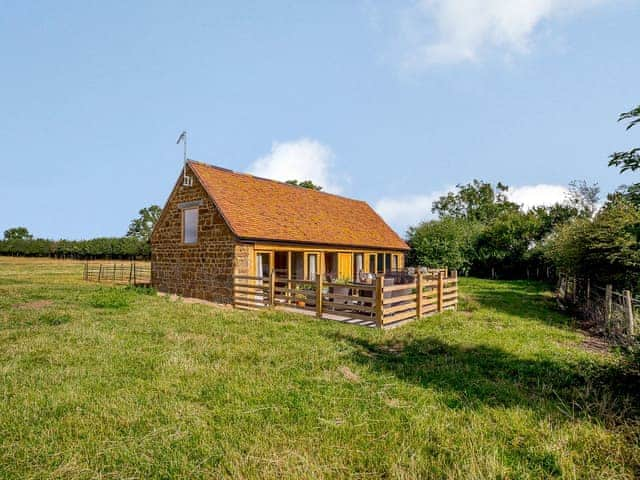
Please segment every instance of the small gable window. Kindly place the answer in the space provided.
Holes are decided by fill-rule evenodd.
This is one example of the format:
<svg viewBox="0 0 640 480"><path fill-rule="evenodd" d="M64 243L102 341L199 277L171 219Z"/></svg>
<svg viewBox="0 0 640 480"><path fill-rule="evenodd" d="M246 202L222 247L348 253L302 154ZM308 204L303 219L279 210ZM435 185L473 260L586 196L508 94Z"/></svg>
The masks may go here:
<svg viewBox="0 0 640 480"><path fill-rule="evenodd" d="M193 244L197 243L198 237L198 208L183 209L183 243L188 244Z"/></svg>

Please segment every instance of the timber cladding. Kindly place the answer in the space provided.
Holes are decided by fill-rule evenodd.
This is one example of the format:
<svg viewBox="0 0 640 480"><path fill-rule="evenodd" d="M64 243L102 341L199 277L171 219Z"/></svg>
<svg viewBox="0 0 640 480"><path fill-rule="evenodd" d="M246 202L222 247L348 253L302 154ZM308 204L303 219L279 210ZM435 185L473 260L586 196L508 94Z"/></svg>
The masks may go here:
<svg viewBox="0 0 640 480"><path fill-rule="evenodd" d="M218 302L232 303L232 278L234 271L234 261L236 250L236 240L220 213L195 177L192 186L186 187L179 182L176 186L163 210L163 213L152 235L151 273L153 286L159 291ZM197 242L193 244L184 244L182 236L183 208L198 208ZM242 274L242 269L234 273Z"/></svg>

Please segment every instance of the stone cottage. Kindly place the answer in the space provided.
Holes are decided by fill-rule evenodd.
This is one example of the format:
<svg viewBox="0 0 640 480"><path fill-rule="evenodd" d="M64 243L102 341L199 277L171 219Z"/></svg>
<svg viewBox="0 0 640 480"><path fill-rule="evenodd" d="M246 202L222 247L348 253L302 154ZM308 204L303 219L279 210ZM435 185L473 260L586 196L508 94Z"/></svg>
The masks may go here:
<svg viewBox="0 0 640 480"><path fill-rule="evenodd" d="M151 236L151 266L152 284L158 291L226 303L232 303L233 275L267 276L274 269L278 275L295 279L313 279L318 273L332 279L352 281L367 273L383 273L403 269L408 246L365 202L237 172L189 160L173 189Z"/></svg>

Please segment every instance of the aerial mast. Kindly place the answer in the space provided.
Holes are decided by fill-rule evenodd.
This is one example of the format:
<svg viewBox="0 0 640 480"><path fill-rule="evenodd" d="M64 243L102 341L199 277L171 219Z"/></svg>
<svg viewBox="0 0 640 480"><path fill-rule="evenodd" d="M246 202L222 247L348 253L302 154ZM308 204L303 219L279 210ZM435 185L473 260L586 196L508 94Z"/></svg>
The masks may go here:
<svg viewBox="0 0 640 480"><path fill-rule="evenodd" d="M183 143L183 186L192 186L192 178L187 175L187 160L188 162L187 153L187 131L182 131L175 144Z"/></svg>

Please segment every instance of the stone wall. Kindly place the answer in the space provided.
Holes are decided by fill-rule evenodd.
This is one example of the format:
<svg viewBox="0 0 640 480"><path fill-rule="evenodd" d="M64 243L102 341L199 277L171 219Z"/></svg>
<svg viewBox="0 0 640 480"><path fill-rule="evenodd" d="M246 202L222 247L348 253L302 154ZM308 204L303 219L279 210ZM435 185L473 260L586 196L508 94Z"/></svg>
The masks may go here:
<svg viewBox="0 0 640 480"><path fill-rule="evenodd" d="M243 243L237 243L235 247L235 275L248 275L252 276L257 274L252 269L253 264L252 259L254 252L253 244Z"/></svg>
<svg viewBox="0 0 640 480"><path fill-rule="evenodd" d="M232 303L232 278L235 266L236 239L217 209L193 173L189 172L193 179L193 186L189 187L182 186L181 182L176 186L151 239L151 266L152 284L158 291L224 303ZM194 201L203 201L199 207L198 240L194 245L182 243L182 211L179 204Z"/></svg>

